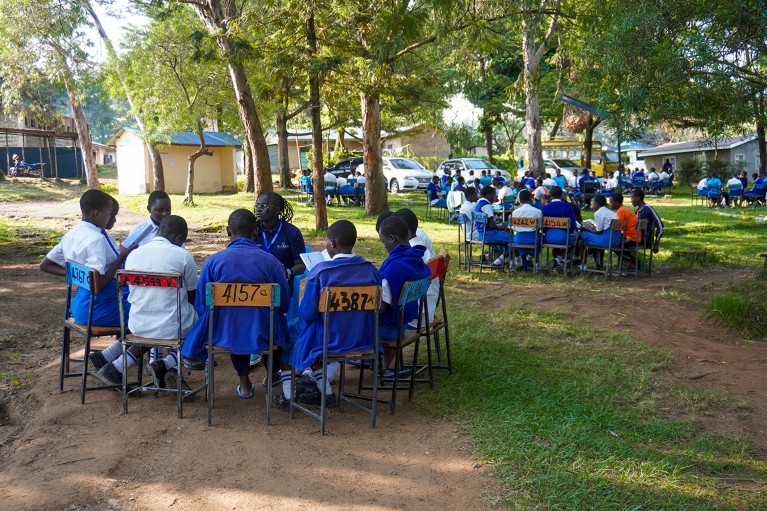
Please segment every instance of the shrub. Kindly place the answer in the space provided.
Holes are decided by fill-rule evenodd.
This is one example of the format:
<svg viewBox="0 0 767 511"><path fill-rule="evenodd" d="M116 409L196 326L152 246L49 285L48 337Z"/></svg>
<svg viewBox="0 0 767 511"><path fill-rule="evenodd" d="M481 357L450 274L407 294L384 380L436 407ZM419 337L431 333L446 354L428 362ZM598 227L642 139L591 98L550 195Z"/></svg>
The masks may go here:
<svg viewBox="0 0 767 511"><path fill-rule="evenodd" d="M695 183L701 179L703 175L703 170L700 163L697 159L691 158L682 161L676 173L676 177L682 186L689 186Z"/></svg>

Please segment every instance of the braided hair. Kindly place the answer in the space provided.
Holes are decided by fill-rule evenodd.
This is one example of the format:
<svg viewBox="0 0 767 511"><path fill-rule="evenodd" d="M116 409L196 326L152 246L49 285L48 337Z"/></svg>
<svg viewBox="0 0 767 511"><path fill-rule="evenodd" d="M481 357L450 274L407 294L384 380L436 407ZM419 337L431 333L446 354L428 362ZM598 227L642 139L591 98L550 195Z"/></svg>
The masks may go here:
<svg viewBox="0 0 767 511"><path fill-rule="evenodd" d="M261 195L267 196L267 203L274 203L279 206L280 210L278 217L281 220L288 223L291 223L293 218L294 213L291 204L286 200L279 194L275 192L265 192Z"/></svg>

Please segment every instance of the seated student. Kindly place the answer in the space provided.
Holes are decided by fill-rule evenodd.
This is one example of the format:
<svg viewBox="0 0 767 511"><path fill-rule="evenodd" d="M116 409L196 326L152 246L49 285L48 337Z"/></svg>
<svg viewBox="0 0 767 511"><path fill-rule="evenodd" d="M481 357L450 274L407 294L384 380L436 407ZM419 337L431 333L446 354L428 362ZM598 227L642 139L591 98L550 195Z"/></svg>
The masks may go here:
<svg viewBox="0 0 767 511"><path fill-rule="evenodd" d="M379 272L372 263L352 253L357 237L356 227L348 220L338 220L329 227L326 237L326 250L331 259L319 263L311 269L307 278L305 291L299 309L299 318L295 328L291 329L294 345L289 357L290 365L300 371L308 367L315 368L310 378L298 381L296 392L298 401L310 404L320 404L322 384L327 388L327 407L337 407L336 395L332 393L331 384L341 365L337 362L328 364L328 375L323 375L321 362L324 338L324 317L317 311L322 289L329 286L362 286L381 285L382 279ZM328 334L328 346L331 353L348 353L370 343L374 327L374 317L368 312L350 312L343 315L343 324L331 321L332 330Z"/></svg>
<svg viewBox="0 0 767 511"><path fill-rule="evenodd" d="M651 167L650 171L647 176L647 180L649 184L653 184L659 181L660 177L655 168Z"/></svg>
<svg viewBox="0 0 767 511"><path fill-rule="evenodd" d="M747 188L748 184L748 176L746 171L745 170L741 172L739 176L739 180L741 181L743 191L745 192ZM753 175L756 176L756 174Z"/></svg>
<svg viewBox="0 0 767 511"><path fill-rule="evenodd" d="M505 185L505 181L502 181L497 178L493 178L492 185L497 189L496 196L496 204L503 204L505 196L513 196L512 189Z"/></svg>
<svg viewBox="0 0 767 511"><path fill-rule="evenodd" d="M536 181L531 175L530 171L529 170L524 172L524 178L522 179L522 183L526 188L532 192L535 188L536 186Z"/></svg>
<svg viewBox="0 0 767 511"><path fill-rule="evenodd" d="M538 219L542 218L542 213L540 209L536 208L532 205L532 195L529 190L523 190L519 192L518 199L521 205L512 212L512 218L534 218ZM515 232L513 240L514 244L525 244L530 245L536 242L536 227L521 226L517 226L513 228ZM527 249L517 250L518 254L515 258L515 264L522 267L524 271L528 271L527 260L527 255L532 252ZM538 245L542 241L538 238Z"/></svg>
<svg viewBox="0 0 767 511"><path fill-rule="evenodd" d="M551 228L544 231L544 242L554 244L568 244L572 245L575 243L577 232L579 225L572 205L563 201L563 190L557 186L551 188L550 197L550 202L542 208L542 213L543 217L562 217L570 219L570 227L569 232L564 229L556 228ZM564 262L562 256L564 253L564 249L554 249L555 260L554 267L561 266Z"/></svg>
<svg viewBox="0 0 767 511"><path fill-rule="evenodd" d="M380 273L383 279L382 284L382 297L383 307L379 319L379 332L382 340L397 338L400 315L400 310L397 304L404 282L419 280L430 276L431 272L423 261L424 247L412 247L409 243L409 236L407 224L400 218L395 216L391 216L382 221L380 226L379 237L389 255L383 262L380 268ZM394 379L394 373L396 349L384 349L384 379ZM418 303L412 302L405 306L403 322L407 325L417 318L419 309ZM409 377L410 370L402 370L398 377Z"/></svg>
<svg viewBox="0 0 767 511"><path fill-rule="evenodd" d="M740 197L742 194L744 188L740 179L737 174L733 174L733 175L727 182L728 195L728 199L735 202L735 207L739 206L740 202ZM729 206L729 202L727 205Z"/></svg>
<svg viewBox="0 0 767 511"><path fill-rule="evenodd" d="M451 177L451 169L447 167L446 167L443 172L442 176L440 177L440 181L439 186L444 187L447 181L447 177Z"/></svg>
<svg viewBox="0 0 767 511"><path fill-rule="evenodd" d="M309 194L313 192L312 181L309 170L306 169L302 170L302 175L299 179L299 186L303 189L307 190Z"/></svg>
<svg viewBox="0 0 767 511"><path fill-rule="evenodd" d="M660 183L661 182L669 182L670 184L670 176L668 172L664 169L663 168L659 176Z"/></svg>
<svg viewBox="0 0 767 511"><path fill-rule="evenodd" d="M157 234L160 222L166 217L171 214L171 201L167 193L163 191L155 190L149 194L147 208L150 214L150 217L133 228L125 240L132 244L136 243L140 246L150 242Z"/></svg>
<svg viewBox="0 0 767 511"><path fill-rule="evenodd" d="M446 196L451 190L452 192L453 183L454 181L452 176L447 176L444 183L441 188L443 195L444 196Z"/></svg>
<svg viewBox="0 0 767 511"><path fill-rule="evenodd" d="M643 182L644 182L646 177L643 171L638 168L636 168L634 172L631 175L631 181L636 183Z"/></svg>
<svg viewBox="0 0 767 511"><path fill-rule="evenodd" d="M354 186L348 184L348 180L344 177L338 176L337 179L337 190L336 197L338 205L344 207L348 206L348 197L354 194Z"/></svg>
<svg viewBox="0 0 767 511"><path fill-rule="evenodd" d="M708 195L713 206L722 206L723 208L722 200L724 200L724 205L729 206L729 195L724 191L722 182L716 174L712 174L708 180L707 179L706 187L708 191Z"/></svg>
<svg viewBox="0 0 767 511"><path fill-rule="evenodd" d="M506 184L506 180L501 173L500 170L496 170L495 173L494 178L495 178L500 182L504 184Z"/></svg>
<svg viewBox="0 0 767 511"><path fill-rule="evenodd" d="M94 269L97 273L99 292L95 295L91 322L92 326L117 327L120 323L117 284L114 276L126 259L131 249L118 245L105 229L108 225L113 224L114 200L111 196L99 190L88 190L80 197L81 220L75 227L66 233L58 244L50 250L40 265L40 270L59 276L66 276L66 262L74 262ZM71 311L74 321L80 324L87 324L90 295L90 290L79 286L71 304ZM122 372L122 343L117 339L107 349L97 352L91 353L89 357L95 368L99 370L109 362L119 359ZM124 301L124 310L127 315L131 305Z"/></svg>
<svg viewBox="0 0 767 511"><path fill-rule="evenodd" d="M407 208L402 208L394 213L394 216L403 219L408 227L409 242L412 247L424 248L423 261L426 263L437 256L434 246L430 238L419 226L419 222L417 217L413 211ZM439 280L435 278L432 282L427 293L428 315L429 324L434 318L436 305L439 295ZM413 320L410 325L414 329L417 325L417 320Z"/></svg>
<svg viewBox="0 0 767 511"><path fill-rule="evenodd" d="M276 283L280 289L280 305L275 313L274 330L274 343L277 348L288 350L286 314L290 304L290 291L284 269L278 259L262 250L253 239L258 229L258 222L254 214L245 209L237 209L228 218L227 233L231 241L224 250L210 256L203 265L198 282L194 308L200 318L187 335L182 351L183 356L201 360L207 360L205 345L208 341L209 310L205 303L206 287L209 282L231 282L255 284ZM253 385L249 378L250 354L262 352L268 348L269 326L269 310L264 307L222 307L217 311L216 324L216 345L231 351L232 363L239 377L237 395L244 400L253 397ZM290 378L283 383L283 393L280 408L290 396ZM288 370L287 364L282 364L283 369Z"/></svg>
<svg viewBox="0 0 767 511"><path fill-rule="evenodd" d="M481 190L482 187L480 178L474 178L473 183L474 188L477 190Z"/></svg>
<svg viewBox="0 0 767 511"><path fill-rule="evenodd" d="M480 179L480 183L482 187L489 186L491 186L492 181L492 177L488 172L487 170L482 170Z"/></svg>
<svg viewBox="0 0 767 511"><path fill-rule="evenodd" d="M549 191L544 187L542 178L538 178L536 181L536 186L533 192L533 206L537 208L542 209L546 200Z"/></svg>
<svg viewBox="0 0 767 511"><path fill-rule="evenodd" d="M428 199L432 207L439 207L446 208L447 206L446 199L442 198L443 192L440 186L440 177L436 175L432 177L432 181L427 186Z"/></svg>
<svg viewBox="0 0 767 511"><path fill-rule="evenodd" d="M542 184L547 192L551 190L554 186L558 186L557 185L556 181L552 178L550 173L546 173L545 177L542 182Z"/></svg>
<svg viewBox="0 0 767 511"><path fill-rule="evenodd" d="M461 206L459 210L459 215L465 215L465 217L468 221L464 225L464 239L469 241L472 237L472 229L471 214L474 210L478 197L477 190L475 187L471 186L464 191L465 201Z"/></svg>
<svg viewBox="0 0 767 511"><path fill-rule="evenodd" d="M556 169L555 170L555 175L551 178L555 181L556 185L565 190L567 182L567 181L566 177L562 175L561 171L562 170L558 168Z"/></svg>
<svg viewBox="0 0 767 511"><path fill-rule="evenodd" d="M711 176L706 176L700 180L696 187L698 195L707 195L707 193L700 193L702 192L706 192L707 190L707 183L710 177Z"/></svg>
<svg viewBox="0 0 767 511"><path fill-rule="evenodd" d="M638 220L647 219L646 229L640 233L641 239L645 246L652 249L654 254L659 252L659 242L664 232L664 226L662 220L655 210L644 202L645 194L640 188L632 192L631 197L631 203L636 208L636 215Z"/></svg>
<svg viewBox="0 0 767 511"><path fill-rule="evenodd" d="M476 240L484 240L486 244L495 245L507 245L510 241L510 234L506 225L496 223L494 216L493 204L496 194L496 189L491 186L486 186L481 191L481 197L474 208L474 212L487 214L487 223L484 225L475 223L474 236ZM503 251L500 256L492 263L495 265L503 265L505 261L505 255Z"/></svg>
<svg viewBox="0 0 767 511"><path fill-rule="evenodd" d="M327 205L332 205L333 196L336 195L337 183L337 177L329 171L326 170L324 177L324 187L326 198L325 197Z"/></svg>
<svg viewBox="0 0 767 511"><path fill-rule="evenodd" d="M452 187L452 191L465 191L466 187L465 180L463 176L457 176L454 183Z"/></svg>
<svg viewBox="0 0 767 511"><path fill-rule="evenodd" d="M125 268L129 270L155 272L174 272L182 274L181 335L185 337L198 317L193 306L197 281L197 267L193 257L182 247L187 238L188 230L186 221L178 216L171 215L163 218L153 239L137 248L126 259ZM131 333L141 337L159 339L176 339L178 332L175 289L166 289L138 286L129 286L130 292L128 298L131 308L128 324ZM179 376L177 353L171 352L163 359L155 360L146 366L146 373L152 377L157 387L166 388L166 383L171 387L176 387L176 380ZM122 380L122 368L113 363L103 366L97 375L100 380L113 384L119 384ZM182 378L182 390L190 390ZM129 357L134 356L128 351Z"/></svg>
<svg viewBox="0 0 767 511"><path fill-rule="evenodd" d="M609 231L610 225L612 220L617 219L616 213L607 206L607 198L602 195L597 195L592 198L592 208L594 211L594 220L584 222L580 234L580 238L582 242L580 251L582 263L580 269L586 271L586 260L585 245L595 245L607 248L610 246L610 238L613 237L613 245L620 245L620 231ZM601 268L601 258L595 255L595 259L599 268ZM637 189L638 192L644 193L641 189Z"/></svg>
<svg viewBox="0 0 767 511"><path fill-rule="evenodd" d="M625 220L628 224L624 235L627 241L632 242L641 241L641 232L637 230L637 217L630 209L623 205L624 196L616 191L610 199L610 207L616 214L618 220ZM624 263L627 270L633 269L634 257L629 253L623 253Z"/></svg>

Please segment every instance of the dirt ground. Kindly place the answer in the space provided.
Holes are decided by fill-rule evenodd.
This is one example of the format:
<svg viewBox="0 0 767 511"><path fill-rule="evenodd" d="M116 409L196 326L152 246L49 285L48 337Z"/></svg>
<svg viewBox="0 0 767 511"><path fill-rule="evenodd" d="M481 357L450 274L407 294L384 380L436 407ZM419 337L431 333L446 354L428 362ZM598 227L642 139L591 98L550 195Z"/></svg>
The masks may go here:
<svg viewBox="0 0 767 511"><path fill-rule="evenodd" d="M168 396L131 400L129 414L122 416L119 395L112 391L89 392L81 407L75 380L67 380L63 394L57 390L60 323L64 300L62 280L42 273L23 255L5 257L0 266L0 346L21 356L0 353L0 370L23 374L20 381L3 386L0 416L0 509L18 510L278 509L282 510L493 509L501 491L488 465L475 458L460 427L450 421L423 416L405 401L394 416L381 412L376 429L368 427L366 415L354 409L330 415L326 437L319 437L317 421L301 416L291 421L286 414L275 410L273 426L267 428L262 393L249 401L238 400L234 392L236 376L224 359L219 363L214 427L207 427L204 397L185 405L185 419L176 419L175 402ZM767 361L767 343L746 339L702 320L699 308L707 296L732 282L750 278L752 271L715 270L704 273L657 273L651 278L624 281L616 293L563 289L550 286L530 289L497 284L497 295L543 309L562 311L596 325L612 325L649 344L670 349L672 364L663 376L693 388L721 391L729 403L741 403L740 407L719 406L714 414L695 417L704 428L751 440L761 450L767 449L764 431L767 409L764 365ZM0 203L0 213L9 218L36 217L61 218L63 230L73 225L77 215L76 204ZM199 262L225 245L223 235L193 233L187 246ZM114 232L119 239L143 217L125 212L120 215ZM660 289L677 289L691 299L678 301L659 298ZM685 419L685 412L670 406L662 412ZM190 384L201 383L202 374L194 372ZM601 280L588 281L594 289L604 288Z"/></svg>

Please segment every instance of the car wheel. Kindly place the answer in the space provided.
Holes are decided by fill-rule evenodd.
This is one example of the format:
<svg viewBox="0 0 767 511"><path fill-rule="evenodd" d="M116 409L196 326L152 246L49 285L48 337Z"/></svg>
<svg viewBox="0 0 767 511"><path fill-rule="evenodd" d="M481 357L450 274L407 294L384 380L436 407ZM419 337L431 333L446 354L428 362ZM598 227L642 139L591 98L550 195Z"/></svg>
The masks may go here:
<svg viewBox="0 0 767 511"><path fill-rule="evenodd" d="M398 193L400 190L399 185L396 179L392 179L390 183L390 189L392 193Z"/></svg>

